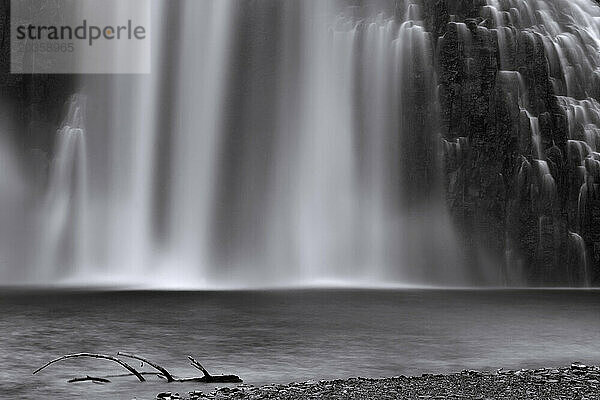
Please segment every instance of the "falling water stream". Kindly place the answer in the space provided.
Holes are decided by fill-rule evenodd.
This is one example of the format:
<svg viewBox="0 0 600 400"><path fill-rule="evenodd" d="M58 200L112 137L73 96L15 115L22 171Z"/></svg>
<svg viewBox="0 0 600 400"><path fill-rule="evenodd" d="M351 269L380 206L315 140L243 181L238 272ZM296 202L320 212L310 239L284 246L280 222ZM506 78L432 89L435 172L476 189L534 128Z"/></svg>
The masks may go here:
<svg viewBox="0 0 600 400"><path fill-rule="evenodd" d="M421 173L422 165L437 164L437 150L420 152L419 147L439 142L437 128L421 129L411 99L421 94L431 107L437 105L432 36L422 27L420 6L406 1L401 9L363 10L332 1L274 2L256 3L225 0L201 2L182 2L161 11L162 4L155 5L152 75L142 76L85 77L80 81L82 95L74 97L58 137L48 192L39 213L40 233L36 260L27 279L66 284L137 284L165 287L216 287L302 285L462 284L468 279L460 270L459 257L437 179ZM434 266L437 257L445 258L444 269ZM398 154L406 154L412 162L399 161ZM409 198L419 198L419 206L409 204ZM197 24L200 15L207 23Z"/></svg>
<svg viewBox="0 0 600 400"><path fill-rule="evenodd" d="M5 267L0 272L8 283L129 284L160 287L225 287L307 285L478 285L465 267L456 235L443 200L435 56L437 39L425 27L422 1L374 2L368 7L350 6L350 2L313 0L272 2L217 0L207 1L153 2L153 72L148 75L87 76L79 79L80 93L70 100L69 110L57 134L49 182L30 224L40 229L26 241L33 254L26 257L18 275ZM501 71L497 80L515 94L534 143L535 168L549 197L556 188L544 160L549 144L542 140L534 102L511 54L520 34L546 51L554 91L569 120L570 148L576 145L582 168L592 175L589 159L599 160L600 105L593 97L600 81L600 9L589 0L490 0L479 11L497 33ZM572 233L573 244L585 252L577 232ZM459 24L465 40L470 33L464 24Z"/></svg>

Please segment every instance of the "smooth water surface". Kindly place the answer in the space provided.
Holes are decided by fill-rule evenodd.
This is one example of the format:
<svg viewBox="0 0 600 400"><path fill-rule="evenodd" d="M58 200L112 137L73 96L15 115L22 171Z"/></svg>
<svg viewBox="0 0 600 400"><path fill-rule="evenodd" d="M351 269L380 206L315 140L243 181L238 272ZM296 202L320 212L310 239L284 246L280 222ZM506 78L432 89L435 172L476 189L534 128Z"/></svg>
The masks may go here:
<svg viewBox="0 0 600 400"><path fill-rule="evenodd" d="M122 373L121 367L111 362L93 359L68 360L54 365L32 377L31 372L46 361L66 353L127 351L146 356L180 376L198 376L199 372L188 366L186 355L193 354L212 373L235 373L251 384L359 376L374 377L479 369L561 366L576 360L591 363L600 363L600 292L593 291L524 290L520 291L354 290L302 290L296 291L240 292L67 292L26 293L6 292L0 296L0 395L10 399L72 398L111 399L153 399L159 391L184 392L195 389L211 390L218 385L186 384L168 384L156 379L139 384L134 377L118 378L105 385L89 383L67 384L68 379L78 376Z"/></svg>

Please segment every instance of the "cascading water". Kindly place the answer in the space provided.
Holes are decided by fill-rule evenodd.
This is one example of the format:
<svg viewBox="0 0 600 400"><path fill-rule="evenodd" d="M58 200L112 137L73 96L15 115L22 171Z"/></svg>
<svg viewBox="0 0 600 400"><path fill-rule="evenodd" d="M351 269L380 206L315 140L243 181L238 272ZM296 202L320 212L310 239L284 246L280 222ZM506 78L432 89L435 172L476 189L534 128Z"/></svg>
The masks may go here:
<svg viewBox="0 0 600 400"><path fill-rule="evenodd" d="M15 269L15 265L21 267L29 261L20 250L23 242L27 242L31 234L31 228L25 210L23 206L32 194L26 184L26 178L20 167L18 160L11 151L14 145L5 139L4 135L8 128L4 121L0 126L1 133L0 138L0 239L0 277L6 277L6 282L30 280L31 276L23 269Z"/></svg>
<svg viewBox="0 0 600 400"><path fill-rule="evenodd" d="M136 283L161 286L198 287L276 285L422 283L466 284L451 229L443 204L437 166L437 130L435 126L436 78L433 63L433 37L422 27L420 6L407 1L398 9L386 5L376 12L329 1L275 2L256 3L221 0L155 5L152 75L146 76L85 77L80 83L89 102L85 123L75 120L79 102L73 99L71 114L59 132L48 190L38 222L42 227L38 266L33 272L40 280L68 283ZM444 257L444 268L435 268L435 258ZM201 15L206 24L196 23Z"/></svg>
<svg viewBox="0 0 600 400"><path fill-rule="evenodd" d="M591 157L596 145L598 104L594 98L598 95L598 78L600 70L600 59L598 55L600 32L600 10L594 2L581 0L567 1L488 0L486 6L482 8L482 15L497 34L500 59L499 77L506 81L514 79L513 89L507 88L508 93L515 93L522 114L527 120L520 128L529 136L532 150L533 166L526 161L519 171L519 181L525 184L533 183L531 197L537 210L539 224L537 245L543 271L537 271L543 281L558 272L551 270L559 263L556 252L560 245L556 232L556 223L552 216L560 201L555 180L556 170L552 174L545 161L547 153L560 154L559 144L540 129L540 118L548 127L549 113L534 94L540 91L539 83L534 83L521 57L528 49L543 49L553 93L566 114L568 123L568 153L575 155L570 157L587 177L581 190L588 194L595 186L591 173L584 166L586 157ZM570 275L570 284L589 284L589 273L585 246L580 235L575 232L569 232L569 240L577 259L577 272ZM527 170L533 172L532 179L522 179ZM581 144L576 145L577 140L589 149L581 152ZM572 224L571 229L582 229L581 225ZM530 80L526 83L523 74L525 70ZM554 254L554 261L543 255ZM524 188L520 183L516 187ZM578 146L578 151L571 150ZM579 205L580 213L584 212ZM507 251L512 252L509 245Z"/></svg>
<svg viewBox="0 0 600 400"><path fill-rule="evenodd" d="M152 74L145 76L86 76L78 82L89 106L83 107L82 96L74 97L57 139L47 190L30 225L43 228L29 238L38 257L21 277L6 271L7 279L21 282L112 283L184 287L212 287L331 284L378 285L389 283L458 285L513 282L507 275L524 275L525 261L517 259L515 240L505 233L506 264L517 272L500 273L487 265L467 265L444 200L443 171L467 164L478 144L470 141L469 122L460 121L462 133L454 134L440 108L438 87L452 80L438 50L451 42L454 29L464 62L459 69L470 79L484 68L475 62L483 42L493 41L498 54L491 54L488 69L493 71L494 84L515 111L513 120L522 157L515 159L516 198L536 213L536 258L553 265L558 262L552 213L558 206L558 186L551 155L559 147L547 133L549 113L565 113L569 141L564 143L579 175L578 216L568 227L569 246L580 259L569 273L574 283L591 280L587 252L586 206L596 193L600 106L596 99L600 82L600 9L589 0L491 0L471 13L479 16L464 24L459 5L445 5L458 13L447 18L444 37L436 38L436 7L428 0L377 1L360 7L347 0L263 1L192 1L154 2ZM540 82L533 82L522 55L529 49L545 53L551 89L560 108L548 110ZM461 197L484 196L483 192L463 188Z"/></svg>
<svg viewBox="0 0 600 400"><path fill-rule="evenodd" d="M85 268L89 266L88 254L87 250L89 245L87 234L89 223L87 219L87 207L89 207L87 173L87 151L85 141L84 117L85 113L85 99L80 96L74 96L69 102L67 115L56 135L55 158L52 163L47 192L40 208L40 218L44 219L47 223L42 226L37 239L39 246L37 251L39 274L37 278L46 279L53 279L58 276L75 272L72 268Z"/></svg>

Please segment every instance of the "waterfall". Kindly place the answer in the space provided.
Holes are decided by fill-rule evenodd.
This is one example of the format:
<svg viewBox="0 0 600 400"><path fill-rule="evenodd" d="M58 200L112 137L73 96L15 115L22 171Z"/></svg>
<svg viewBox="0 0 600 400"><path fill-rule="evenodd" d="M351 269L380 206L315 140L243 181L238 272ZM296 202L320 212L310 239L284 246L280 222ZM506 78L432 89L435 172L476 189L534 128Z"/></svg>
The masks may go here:
<svg viewBox="0 0 600 400"><path fill-rule="evenodd" d="M498 78L505 87L504 91L518 103L524 123L520 124L523 155L531 154L533 176L523 179L520 171L518 189L524 193L530 190L520 184L532 181L531 192L521 200L530 203L538 220L535 261L537 268L535 280L550 281L560 275L572 285L588 284L590 277L586 271L586 244L591 241L587 206L596 195L594 162L600 124L597 98L600 67L600 8L592 1L509 0L505 1L488 0L481 11L482 23L496 33L499 50L500 69ZM566 115L567 141L552 132L549 126L558 124L552 120L558 113L552 101L535 98L541 92L533 61L528 58L543 51L554 100ZM575 212L569 212L568 223L571 231L558 233L560 222L556 216L558 207L566 207L558 200L567 190L571 191L570 200ZM557 269L561 263L559 249L568 247L570 258L578 260L570 267L569 278ZM566 150L570 172L561 172L556 160ZM569 173L571 189L562 189L560 194L556 180ZM551 155L552 172L546 161ZM507 253L513 250L507 245ZM569 243L566 247L561 242Z"/></svg>
<svg viewBox="0 0 600 400"><path fill-rule="evenodd" d="M600 58L598 54L600 43L600 8L591 1L581 0L570 1L520 0L511 0L504 2L488 0L482 15L491 19L497 31L501 57L501 69L520 76L515 59L516 49L524 45L519 35L523 36L532 46L543 46L548 63L552 84L560 105L565 109L569 123L569 135L571 139L584 140L595 148L599 112L598 103L594 98L598 93L598 80L600 72ZM585 137L578 137L577 127L580 123L585 130ZM519 34L511 33L515 29L519 29ZM521 100L520 105L525 108Z"/></svg>
<svg viewBox="0 0 600 400"><path fill-rule="evenodd" d="M559 257L559 226L580 261L571 276L589 278L586 220L590 198L596 199L599 175L600 113L600 8L588 0L490 0L471 7L448 3L445 15L423 0L377 1L365 6L349 0L254 1L238 0L177 1L152 1L152 73L148 75L90 75L77 78L79 94L72 98L56 139L46 191L29 222L35 232L22 234L37 256L19 279L64 284L107 284L202 288L312 285L462 285L503 283L487 263L467 265L463 241L447 208L466 202L464 215L501 214L505 205L483 204L490 209L472 212L484 195L500 203L504 195L515 195L510 208L525 204L534 216L533 262L557 264ZM473 98L488 76L507 107L505 124L511 124L519 154L482 174L485 188L460 187L474 152L490 152L471 131L486 117L465 109L458 120L448 122L460 106L441 111L442 91L465 85L460 104L486 109L489 98ZM566 150L575 188L569 191L567 200L578 208L563 227L553 217L563 197L555 159ZM509 232L502 232L506 263L527 269ZM558 143L548 121L563 112L568 137ZM531 53L547 60L548 83L536 80ZM445 65L441 48L451 48L455 41L461 64ZM514 168L514 194L502 185L509 185L505 166ZM457 199L444 198L445 184L456 190ZM497 255L473 248L485 260ZM466 80L458 83L450 70ZM1 275L12 279L11 267Z"/></svg>
<svg viewBox="0 0 600 400"><path fill-rule="evenodd" d="M573 249L574 258L573 259L573 265L570 269L569 274L570 283L573 285L582 285L586 287L590 285L591 279L587 258L585 242L581 236L575 233L571 232L569 233L570 239L570 243Z"/></svg>
<svg viewBox="0 0 600 400"><path fill-rule="evenodd" d="M42 228L37 236L38 256L31 279L62 284L128 284L163 287L223 287L299 285L468 284L448 214L443 203L438 142L436 73L433 65L435 40L425 28L420 4L409 0L394 6L356 8L337 1L246 2L221 0L171 4L155 2L153 12L152 74L144 76L86 76L79 81L82 94L73 98L58 134L47 189L35 222ZM439 257L445 259L443 267L437 267Z"/></svg>
<svg viewBox="0 0 600 400"><path fill-rule="evenodd" d="M26 183L26 176L18 159L14 154L14 144L5 138L6 133L11 127L3 121L0 124L0 183L0 274L3 284L14 282L20 283L30 281L32 268L25 268L30 260L22 251L24 243L28 243L31 236L32 225L26 208L26 204L32 194ZM23 268L15 268L16 265Z"/></svg>
<svg viewBox="0 0 600 400"><path fill-rule="evenodd" d="M37 274L35 278L42 281L75 274L86 274L85 269L90 267L88 257L88 239L87 232L89 225L87 218L89 202L88 194L86 134L84 123L85 115L85 98L81 96L73 96L68 103L67 114L60 129L56 133L55 157L52 163L47 192L41 206L39 218L46 221L41 227L37 241L40 245L37 252Z"/></svg>

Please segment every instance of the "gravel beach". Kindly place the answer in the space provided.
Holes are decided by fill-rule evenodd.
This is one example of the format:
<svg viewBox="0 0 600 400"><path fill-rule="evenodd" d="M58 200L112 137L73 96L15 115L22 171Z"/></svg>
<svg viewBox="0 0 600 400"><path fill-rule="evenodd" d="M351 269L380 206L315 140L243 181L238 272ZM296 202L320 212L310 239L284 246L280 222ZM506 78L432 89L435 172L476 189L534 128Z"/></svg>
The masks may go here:
<svg viewBox="0 0 600 400"><path fill-rule="evenodd" d="M568 367L557 369L546 368L534 370L521 370L517 371L503 370L492 372L465 371L447 375L437 375L427 374L417 377L400 376L382 379L353 378L342 380L294 383L283 385L267 385L259 387L244 385L232 388L218 388L208 393L200 391L181 394L167 392L158 394L156 399L165 400L187 399L191 400L210 399L250 399L254 400L265 399L476 399L480 400L503 399L553 400L564 399L600 399L600 367L587 366L577 362Z"/></svg>

